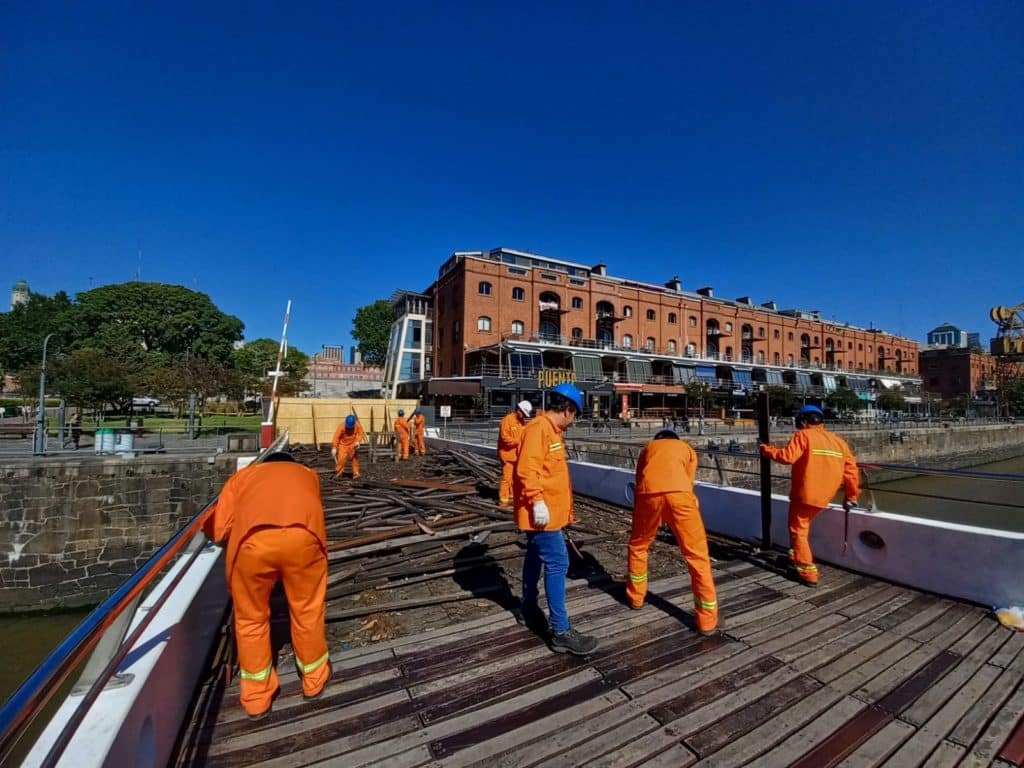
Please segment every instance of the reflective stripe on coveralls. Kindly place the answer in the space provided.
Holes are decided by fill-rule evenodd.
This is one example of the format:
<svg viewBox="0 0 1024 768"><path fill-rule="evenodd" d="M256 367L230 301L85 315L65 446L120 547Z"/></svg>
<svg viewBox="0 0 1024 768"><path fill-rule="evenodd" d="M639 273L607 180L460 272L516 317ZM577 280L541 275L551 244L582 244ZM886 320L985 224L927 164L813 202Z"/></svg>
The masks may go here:
<svg viewBox="0 0 1024 768"><path fill-rule="evenodd" d="M325 652L320 658L308 664L304 664L297 656L295 658L296 664L302 674L307 674L314 671L329 660L329 652Z"/></svg>
<svg viewBox="0 0 1024 768"><path fill-rule="evenodd" d="M265 669L255 672L250 672L240 667L240 677L244 680L263 681L268 678L273 667L273 664L269 664Z"/></svg>

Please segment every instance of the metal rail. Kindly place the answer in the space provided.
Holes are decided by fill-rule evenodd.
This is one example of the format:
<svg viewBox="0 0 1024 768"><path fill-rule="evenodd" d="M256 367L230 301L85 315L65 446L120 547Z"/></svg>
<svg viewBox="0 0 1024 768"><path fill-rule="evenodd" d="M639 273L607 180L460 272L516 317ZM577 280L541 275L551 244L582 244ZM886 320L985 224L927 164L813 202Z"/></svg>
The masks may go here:
<svg viewBox="0 0 1024 768"><path fill-rule="evenodd" d="M160 573L200 532L204 515L216 501L216 496L116 590L87 616L33 672L0 709L0 765L6 762L17 744L24 729L50 700L61 685L120 619L130 621L132 613L126 613ZM188 559L129 636L109 649L111 656L91 683L82 700L62 729L42 764L48 768L56 763L92 704L106 686L119 665L145 630L203 549L201 544L192 548ZM260 454L256 461L287 442L287 432Z"/></svg>

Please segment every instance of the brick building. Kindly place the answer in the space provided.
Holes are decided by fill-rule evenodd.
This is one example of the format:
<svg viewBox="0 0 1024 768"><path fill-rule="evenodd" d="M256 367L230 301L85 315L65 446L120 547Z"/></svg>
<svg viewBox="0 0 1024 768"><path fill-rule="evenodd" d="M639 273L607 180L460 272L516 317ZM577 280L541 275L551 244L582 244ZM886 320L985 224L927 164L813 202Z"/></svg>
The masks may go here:
<svg viewBox="0 0 1024 768"><path fill-rule="evenodd" d="M841 384L856 390L866 400L881 388L900 386L913 403L919 393L917 342L872 329L822 320L818 311L779 310L773 302L755 305L748 296L732 300L715 297L711 287L685 291L677 277L659 286L609 275L605 265L587 266L500 247L489 252L456 252L441 266L436 282L419 296L429 297L432 326L432 372L426 383L389 374L385 382L392 392L441 398L483 394L488 406L505 407L521 396L534 397L542 388L561 380L573 380L588 394L588 408L612 415L641 412L677 411L685 407L686 384L703 383L720 395L719 400L738 412L750 407L750 394L761 384L793 387L808 399L821 398Z"/></svg>
<svg viewBox="0 0 1024 768"><path fill-rule="evenodd" d="M955 347L935 347L922 349L919 354L919 368L922 380L922 389L947 401L962 398L987 400L993 398L996 385L997 358L989 354L974 352L967 348Z"/></svg>

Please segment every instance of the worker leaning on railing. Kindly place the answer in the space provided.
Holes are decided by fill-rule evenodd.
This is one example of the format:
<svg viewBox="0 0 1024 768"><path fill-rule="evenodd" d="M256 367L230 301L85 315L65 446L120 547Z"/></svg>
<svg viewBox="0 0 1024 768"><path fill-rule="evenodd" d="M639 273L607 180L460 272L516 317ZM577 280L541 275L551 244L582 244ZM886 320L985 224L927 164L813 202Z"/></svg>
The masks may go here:
<svg viewBox="0 0 1024 768"><path fill-rule="evenodd" d="M272 653L270 630L270 595L277 580L283 581L291 619L291 641L306 700L320 697L331 675L325 629L327 563L325 522L317 472L299 464L286 451L268 455L263 462L246 467L228 479L204 522L203 530L212 541L226 544L225 558L227 582L234 605L234 626L240 669L240 700L250 719L258 720L270 712L279 684Z"/></svg>

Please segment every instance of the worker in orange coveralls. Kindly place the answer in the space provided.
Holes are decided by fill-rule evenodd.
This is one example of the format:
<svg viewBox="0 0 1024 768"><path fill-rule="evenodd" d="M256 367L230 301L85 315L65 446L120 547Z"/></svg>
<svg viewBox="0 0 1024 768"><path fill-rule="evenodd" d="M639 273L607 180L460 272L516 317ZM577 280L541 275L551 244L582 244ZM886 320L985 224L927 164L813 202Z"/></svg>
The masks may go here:
<svg viewBox="0 0 1024 768"><path fill-rule="evenodd" d="M394 428L396 439L396 456L397 460L409 460L410 436L410 425L409 420L405 418L404 409L399 409L397 418L395 419Z"/></svg>
<svg viewBox="0 0 1024 768"><path fill-rule="evenodd" d="M643 449L637 461L632 529L628 546L628 577L626 593L630 606L635 609L642 609L648 586L647 562L649 549L662 522L670 527L685 559L690 578L694 600L697 630L703 635L714 634L718 621L718 605L711 570L707 539L694 490L697 462L696 451L672 429L662 429Z"/></svg>
<svg viewBox="0 0 1024 768"><path fill-rule="evenodd" d="M498 455L502 465L502 472L499 487L499 507L512 510L513 506L513 475L524 428L531 415L533 407L529 401L523 400L502 419L500 426L498 444Z"/></svg>
<svg viewBox="0 0 1024 768"><path fill-rule="evenodd" d="M344 470L347 461L351 458L353 479L358 479L360 475L360 467L358 457L358 449L366 435L355 414L351 414L338 426L332 439L332 449L331 453L336 462L335 472L340 475Z"/></svg>
<svg viewBox="0 0 1024 768"><path fill-rule="evenodd" d="M797 430L783 449L762 443L760 454L776 462L793 465L789 507L790 557L800 581L813 587L819 582L819 572L814 562L809 540L811 522L818 513L830 503L841 485L844 489L844 507L847 511L856 505L860 490L859 472L855 458L845 440L824 427L822 410L816 405L804 405L796 417Z"/></svg>
<svg viewBox="0 0 1024 768"><path fill-rule="evenodd" d="M282 580L287 598L291 622L291 642L305 700L319 699L332 674L325 634L325 611L327 564L325 523L317 472L295 462L289 453L279 452L270 454L263 462L246 467L228 479L204 523L203 531L213 542L226 543L226 579L234 605L234 628L240 668L240 702L251 720L259 720L270 712L279 684L272 654L270 627L270 596L276 581Z"/></svg>
<svg viewBox="0 0 1024 768"><path fill-rule="evenodd" d="M414 438L413 447L415 455L426 456L425 429L425 416L418 408L414 410L412 417L412 425L414 433Z"/></svg>

